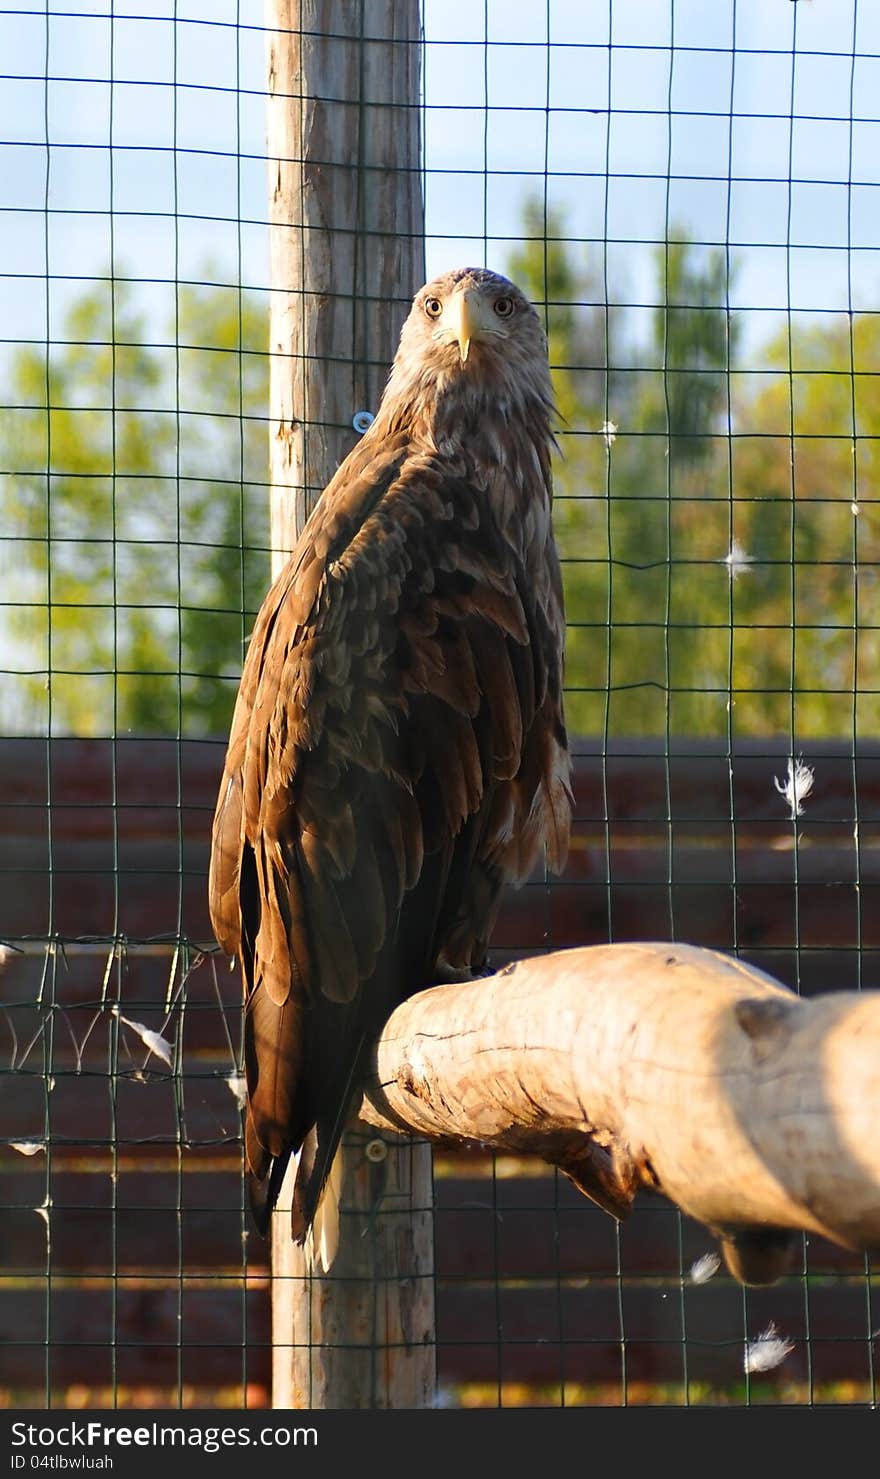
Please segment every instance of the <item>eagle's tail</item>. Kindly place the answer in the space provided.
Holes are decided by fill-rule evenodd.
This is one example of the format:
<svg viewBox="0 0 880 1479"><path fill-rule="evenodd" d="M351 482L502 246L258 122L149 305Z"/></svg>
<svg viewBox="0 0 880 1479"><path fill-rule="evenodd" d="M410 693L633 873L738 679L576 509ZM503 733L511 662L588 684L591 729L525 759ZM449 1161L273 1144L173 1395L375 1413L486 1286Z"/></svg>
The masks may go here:
<svg viewBox="0 0 880 1479"><path fill-rule="evenodd" d="M317 1127L313 1127L308 1133L296 1158L296 1171L291 1210L291 1232L294 1240L304 1246L311 1267L328 1272L339 1248L339 1208L344 1171L342 1144L336 1145L329 1168L325 1167L320 1149Z"/></svg>
<svg viewBox="0 0 880 1479"><path fill-rule="evenodd" d="M310 1270L329 1272L338 1251L340 1235L340 1204L344 1170L344 1156L341 1144L335 1154L311 1223L306 1233L304 1247Z"/></svg>
<svg viewBox="0 0 880 1479"><path fill-rule="evenodd" d="M343 1148L338 1146L315 1207L310 1210L309 1194L315 1149L309 1142L316 1137L313 1129L299 1153L291 1157L290 1153L275 1158L268 1175L261 1179L251 1172L248 1177L249 1200L254 1222L261 1236L269 1236L271 1216L279 1197L289 1162L293 1158L296 1176L291 1213L291 1226L294 1239L304 1246L310 1270L329 1271L338 1250L339 1240L339 1209L344 1171Z"/></svg>
<svg viewBox="0 0 880 1479"><path fill-rule="evenodd" d="M249 1202L254 1223L261 1236L268 1238L271 1215L279 1196L290 1157L288 1152L272 1161L270 1170L267 1166L267 1174L261 1176L249 1166L247 1179Z"/></svg>
<svg viewBox="0 0 880 1479"><path fill-rule="evenodd" d="M291 1233L294 1241L307 1247L309 1238L316 1257L327 1271L337 1250L339 1238L339 1206L344 1166L341 1151L341 1140L356 1088L360 1080L371 1039L361 1030L355 1051L348 1058L349 1066L343 1081L332 1081L316 1116L316 1121L305 1135L296 1159L296 1173L291 1206Z"/></svg>

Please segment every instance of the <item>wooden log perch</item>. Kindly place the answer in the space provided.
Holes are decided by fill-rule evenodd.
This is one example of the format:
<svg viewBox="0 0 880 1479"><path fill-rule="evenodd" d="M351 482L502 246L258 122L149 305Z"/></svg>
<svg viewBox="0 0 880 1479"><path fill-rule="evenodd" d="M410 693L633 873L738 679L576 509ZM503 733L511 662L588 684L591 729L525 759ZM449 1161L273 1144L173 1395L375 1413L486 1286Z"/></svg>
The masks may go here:
<svg viewBox="0 0 880 1479"><path fill-rule="evenodd" d="M379 1128L402 1130L446 1145L466 1142L537 1155L558 1166L590 1197L619 1219L626 1216L640 1187L659 1191L718 1236L729 1269L744 1283L771 1283L786 1270L796 1230L813 1231L847 1248L880 1249L880 991L842 992L803 1000L763 972L712 950L679 944L640 943L578 948L521 961L488 978L430 988L397 1008L382 1033L360 1116Z"/></svg>

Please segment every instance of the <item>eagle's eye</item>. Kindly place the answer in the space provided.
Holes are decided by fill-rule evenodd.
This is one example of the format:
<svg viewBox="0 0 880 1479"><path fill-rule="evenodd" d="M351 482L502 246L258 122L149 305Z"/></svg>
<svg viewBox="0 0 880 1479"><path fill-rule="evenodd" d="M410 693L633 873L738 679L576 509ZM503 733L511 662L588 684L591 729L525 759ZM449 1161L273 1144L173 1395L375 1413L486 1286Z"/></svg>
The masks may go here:
<svg viewBox="0 0 880 1479"><path fill-rule="evenodd" d="M502 318L506 318L511 316L514 310L514 303L512 298L508 296L501 296L494 301L494 310L497 315Z"/></svg>
<svg viewBox="0 0 880 1479"><path fill-rule="evenodd" d="M428 317L434 319L438 318L442 312L442 304L438 298L434 297L428 297L425 301L424 306L424 310Z"/></svg>

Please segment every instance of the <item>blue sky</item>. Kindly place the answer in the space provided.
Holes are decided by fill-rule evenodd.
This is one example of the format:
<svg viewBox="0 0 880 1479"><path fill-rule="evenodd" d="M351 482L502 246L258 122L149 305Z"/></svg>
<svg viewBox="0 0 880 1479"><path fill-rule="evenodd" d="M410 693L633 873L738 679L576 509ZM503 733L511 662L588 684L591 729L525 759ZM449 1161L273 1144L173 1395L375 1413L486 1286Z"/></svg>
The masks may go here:
<svg viewBox="0 0 880 1479"><path fill-rule="evenodd" d="M477 260L503 267L518 231L524 195L546 189L549 203L564 210L570 235L585 239L584 258L607 272L612 296L629 305L649 304L653 295L652 246L671 223L707 243L730 241L737 268L730 302L743 315L742 355L752 357L788 307L801 315L875 306L880 280L880 5L862 0L648 0L424 0L428 271ZM167 0L123 0L111 23L108 6L87 0L86 12L74 16L23 9L0 11L0 250L0 321L5 341L46 338L47 304L42 274L55 275L48 298L49 332L57 335L66 303L108 261L144 280L143 298L161 324L171 316L174 277L198 276L211 259L220 278L267 286L263 7L254 0L169 4ZM629 319L638 334L638 308Z"/></svg>

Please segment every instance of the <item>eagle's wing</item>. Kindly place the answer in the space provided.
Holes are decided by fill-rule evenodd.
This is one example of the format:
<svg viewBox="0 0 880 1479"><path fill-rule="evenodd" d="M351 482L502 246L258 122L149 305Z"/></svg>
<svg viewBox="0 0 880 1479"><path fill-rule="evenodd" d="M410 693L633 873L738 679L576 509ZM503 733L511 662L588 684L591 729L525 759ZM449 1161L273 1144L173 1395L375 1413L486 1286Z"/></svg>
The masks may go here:
<svg viewBox="0 0 880 1479"><path fill-rule="evenodd" d="M320 502L258 616L246 659L214 824L209 890L212 921L220 944L241 958L246 988L247 1152L259 1216L273 1159L270 1205L288 1154L303 1147L294 1197L293 1235L302 1238L312 1219L371 1041L396 1003L441 973L470 971L482 965L504 883L525 880L547 845L551 868L564 865L570 816L566 741L562 718L562 589L552 542L538 560L548 577L536 583L496 522L480 469L408 452L405 442L385 439L377 452L367 437L342 467Z"/></svg>

